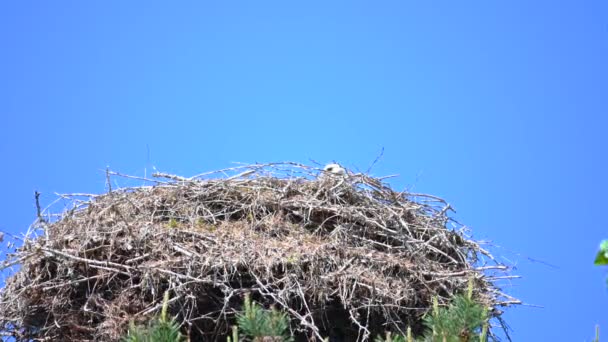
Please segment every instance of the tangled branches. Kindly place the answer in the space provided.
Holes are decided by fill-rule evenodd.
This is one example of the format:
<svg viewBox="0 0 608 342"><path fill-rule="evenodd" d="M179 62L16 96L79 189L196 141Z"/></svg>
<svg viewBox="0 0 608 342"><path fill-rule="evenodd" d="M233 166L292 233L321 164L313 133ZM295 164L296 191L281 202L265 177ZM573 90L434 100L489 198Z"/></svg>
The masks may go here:
<svg viewBox="0 0 608 342"><path fill-rule="evenodd" d="M10 277L0 296L1 330L19 340L117 340L125 333L130 321L145 322L161 308L163 292L171 290L170 310L192 341L220 339L226 336L247 293L257 302L283 310L291 316L291 328L297 339L337 336L345 340L365 341L386 330L404 333L408 325L416 331L421 329L421 318L430 308L434 296L443 304L466 287L469 279L475 279L475 298L491 308L520 303L498 290L490 273L506 271L479 244L467 237L463 227L449 218L449 204L436 197L395 191L378 179L365 174L327 175L315 168L293 163L247 165L188 178L158 173L148 186L118 189L102 195L63 195L73 201L74 206L52 222L39 220L35 233L28 234L20 248L5 260L6 265L19 264L21 268ZM108 176L126 177L109 171Z"/></svg>

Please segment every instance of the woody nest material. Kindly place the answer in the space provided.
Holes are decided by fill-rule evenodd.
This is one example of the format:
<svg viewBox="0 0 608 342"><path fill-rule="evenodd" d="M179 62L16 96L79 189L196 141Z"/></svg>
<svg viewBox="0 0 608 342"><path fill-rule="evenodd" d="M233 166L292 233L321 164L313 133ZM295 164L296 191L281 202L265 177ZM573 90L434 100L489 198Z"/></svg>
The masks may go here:
<svg viewBox="0 0 608 342"><path fill-rule="evenodd" d="M183 332L192 341L224 340L247 293L265 307L273 306L288 313L296 340L332 338L347 341L366 341L388 330L403 333L408 325L417 333L422 332L421 318L431 307L434 296L444 305L456 294L466 290L468 280L474 278L474 297L489 307L494 316L500 316L499 306L520 303L501 292L495 282L507 268L497 263L478 243L466 237L464 228L449 217L450 205L434 196L394 191L380 179L364 174L331 175L317 168L293 163L247 165L186 178L156 173L146 186L116 189L100 195L61 195L74 205L55 218L43 212L18 249L8 256L3 264L20 266L8 280L0 295L0 330L18 340L75 341L116 341L125 335L130 321L142 324L159 313L164 291L170 291L169 311L181 325ZM108 171L109 177L129 177Z"/></svg>

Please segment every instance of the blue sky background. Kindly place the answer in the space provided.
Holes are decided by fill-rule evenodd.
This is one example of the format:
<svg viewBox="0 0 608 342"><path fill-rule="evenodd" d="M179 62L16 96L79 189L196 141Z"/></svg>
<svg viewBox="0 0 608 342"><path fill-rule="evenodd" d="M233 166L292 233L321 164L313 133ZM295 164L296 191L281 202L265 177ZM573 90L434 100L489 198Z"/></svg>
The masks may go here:
<svg viewBox="0 0 608 342"><path fill-rule="evenodd" d="M606 270L591 265L600 240L608 237L606 226L608 95L608 3L604 1L341 1L273 2L201 1L169 3L125 1L0 2L0 178L3 182L0 199L0 230L23 233L35 217L33 190L41 191L43 204L55 200L54 192L103 192L105 165L121 172L142 175L153 166L162 171L190 175L243 162L333 160L364 171L384 147L384 156L372 171L374 175L401 174L392 185L445 197L458 211L456 218L472 228L474 238L494 240L496 253L518 266L514 273L524 276L505 290L537 307L517 307L505 313L515 341L591 341L596 323L608 332Z"/></svg>

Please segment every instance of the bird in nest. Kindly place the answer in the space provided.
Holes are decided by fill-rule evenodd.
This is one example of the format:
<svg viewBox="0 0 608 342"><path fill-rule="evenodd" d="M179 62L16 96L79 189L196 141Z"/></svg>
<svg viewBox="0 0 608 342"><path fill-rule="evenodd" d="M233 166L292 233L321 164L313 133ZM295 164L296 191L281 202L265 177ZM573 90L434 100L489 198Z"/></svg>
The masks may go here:
<svg viewBox="0 0 608 342"><path fill-rule="evenodd" d="M322 175L326 175L343 177L347 175L346 170L346 169L336 163L332 163L326 165L323 170L324 171Z"/></svg>

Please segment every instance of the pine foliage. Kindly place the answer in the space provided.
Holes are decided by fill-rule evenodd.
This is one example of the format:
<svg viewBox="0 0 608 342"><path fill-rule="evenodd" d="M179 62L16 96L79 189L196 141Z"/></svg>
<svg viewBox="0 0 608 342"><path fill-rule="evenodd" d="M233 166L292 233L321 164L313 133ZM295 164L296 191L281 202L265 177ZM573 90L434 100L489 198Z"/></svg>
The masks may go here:
<svg viewBox="0 0 608 342"><path fill-rule="evenodd" d="M131 322L128 334L123 340L125 342L181 342L185 340L181 334L179 325L174 320L167 317L167 313L169 294L167 290L164 296L162 309L160 318L146 328L137 327L133 322Z"/></svg>
<svg viewBox="0 0 608 342"><path fill-rule="evenodd" d="M244 302L244 312L237 315L237 323L239 328L245 336L248 336L253 341L261 341L288 342L293 340L289 332L289 320L286 314L273 308L266 310L251 300L250 296L246 294Z"/></svg>
<svg viewBox="0 0 608 342"><path fill-rule="evenodd" d="M411 329L407 328L407 335L393 335L388 331L384 337L377 336L374 342L477 342L487 342L488 316L487 309L472 299L472 283L470 283L468 293L455 296L451 304L447 307L439 307L437 300L435 298L432 312L424 318L424 323L427 328L425 335L419 338L413 338ZM290 335L289 320L287 314L273 308L269 310L265 309L251 299L249 295L245 295L243 311L236 316L237 326L233 327L232 336L227 337L227 342L241 342L245 341L258 342L291 342L295 339ZM139 328L131 324L128 336L124 338L122 342L181 342L185 340L180 333L179 325L172 319L167 319L168 291L164 299L161 317L145 329Z"/></svg>
<svg viewBox="0 0 608 342"><path fill-rule="evenodd" d="M376 342L471 342L476 341L483 342L487 341L488 323L488 314L487 309L473 300L473 282L471 278L469 282L468 293L455 296L448 307L440 307L436 298L434 299L432 312L424 318L424 323L427 329L425 335L419 339L414 339L411 334L411 330L408 328L407 337L401 336L392 337L389 332L384 339L380 337L376 338Z"/></svg>
<svg viewBox="0 0 608 342"><path fill-rule="evenodd" d="M428 342L454 342L485 341L485 337L480 337L486 323L487 317L487 310L466 296L462 295L458 295L454 299L450 306L446 308L440 308L435 306L433 314L426 317L424 321L429 330L423 341Z"/></svg>

